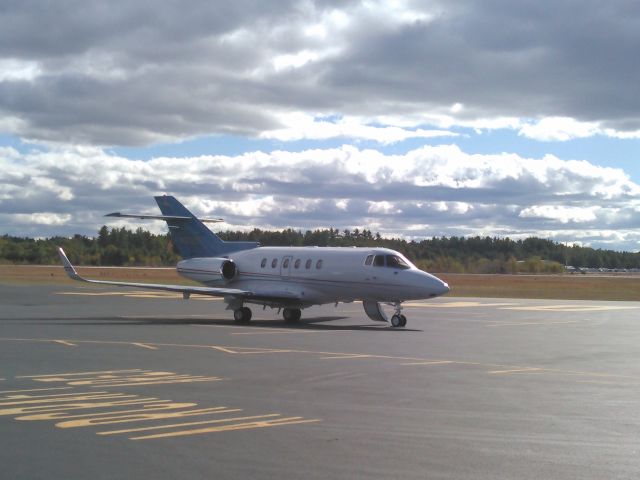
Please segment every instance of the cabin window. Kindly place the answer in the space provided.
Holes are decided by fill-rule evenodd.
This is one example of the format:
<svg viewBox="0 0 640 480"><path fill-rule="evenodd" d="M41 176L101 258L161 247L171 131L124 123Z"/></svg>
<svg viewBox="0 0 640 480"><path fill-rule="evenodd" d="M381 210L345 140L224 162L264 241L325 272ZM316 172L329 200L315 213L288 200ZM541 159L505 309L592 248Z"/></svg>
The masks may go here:
<svg viewBox="0 0 640 480"><path fill-rule="evenodd" d="M305 268L308 269L310 269L312 261L311 259L308 259L305 264Z"/></svg>
<svg viewBox="0 0 640 480"><path fill-rule="evenodd" d="M374 266L379 267L384 267L385 265L385 256L383 255L376 255L374 259Z"/></svg>
<svg viewBox="0 0 640 480"><path fill-rule="evenodd" d="M289 266L289 259L287 258L285 258L283 262L282 267L283 269L287 269Z"/></svg>
<svg viewBox="0 0 640 480"><path fill-rule="evenodd" d="M296 259L294 264L294 268L297 269L300 267L301 261L300 259Z"/></svg>
<svg viewBox="0 0 640 480"><path fill-rule="evenodd" d="M277 263L278 263L277 259L273 259L271 264L272 268L276 268L277 267Z"/></svg>
<svg viewBox="0 0 640 480"><path fill-rule="evenodd" d="M316 262L316 269L321 269L322 267L323 260L321 259Z"/></svg>
<svg viewBox="0 0 640 480"><path fill-rule="evenodd" d="M410 269L410 266L400 257L396 255L387 255L386 257L387 267L399 269Z"/></svg>
<svg viewBox="0 0 640 480"><path fill-rule="evenodd" d="M261 264L261 268L265 268L267 261L267 259L265 258L263 258Z"/></svg>
<svg viewBox="0 0 640 480"><path fill-rule="evenodd" d="M368 266L370 266L372 263L374 255L368 255L365 260L364 264Z"/></svg>

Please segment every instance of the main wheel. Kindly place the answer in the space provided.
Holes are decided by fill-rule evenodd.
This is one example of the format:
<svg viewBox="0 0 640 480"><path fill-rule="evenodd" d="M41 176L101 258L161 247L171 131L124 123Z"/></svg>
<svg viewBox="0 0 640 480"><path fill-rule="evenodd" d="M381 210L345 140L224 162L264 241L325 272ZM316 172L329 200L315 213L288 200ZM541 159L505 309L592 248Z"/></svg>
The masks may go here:
<svg viewBox="0 0 640 480"><path fill-rule="evenodd" d="M400 325L401 327L405 327L407 322L407 319L405 315L401 314L400 315L400 321L401 319Z"/></svg>
<svg viewBox="0 0 640 480"><path fill-rule="evenodd" d="M241 308L234 310L234 320L239 323L247 323L251 320L252 314L250 308L246 307L241 307Z"/></svg>
<svg viewBox="0 0 640 480"><path fill-rule="evenodd" d="M285 308L283 311L283 315L284 321L290 323L294 323L300 320L301 316L301 310L299 309L289 308Z"/></svg>

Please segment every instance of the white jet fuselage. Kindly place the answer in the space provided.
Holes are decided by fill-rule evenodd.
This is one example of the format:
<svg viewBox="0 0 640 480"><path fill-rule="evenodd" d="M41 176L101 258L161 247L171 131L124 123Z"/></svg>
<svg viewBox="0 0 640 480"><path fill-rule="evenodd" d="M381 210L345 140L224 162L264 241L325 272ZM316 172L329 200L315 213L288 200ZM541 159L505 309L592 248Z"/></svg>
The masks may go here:
<svg viewBox="0 0 640 480"><path fill-rule="evenodd" d="M179 262L177 269L182 276L205 284L212 287L225 287L253 291L265 292L297 298L299 307L336 302L348 302L356 300L383 302L401 302L407 300L432 298L449 292L449 286L438 278L417 268L398 252L383 248L318 247L260 247L232 253L224 258L193 258Z"/></svg>

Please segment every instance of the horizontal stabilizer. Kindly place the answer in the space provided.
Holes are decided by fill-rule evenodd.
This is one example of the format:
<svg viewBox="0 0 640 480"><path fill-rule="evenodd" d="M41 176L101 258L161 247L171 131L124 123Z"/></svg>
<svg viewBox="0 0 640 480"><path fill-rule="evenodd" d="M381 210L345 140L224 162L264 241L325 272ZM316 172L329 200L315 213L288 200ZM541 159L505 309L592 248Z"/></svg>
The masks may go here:
<svg viewBox="0 0 640 480"><path fill-rule="evenodd" d="M194 218L189 216L169 215L155 215L133 214L124 214L120 212L114 212L104 215L107 217L129 218L144 219L148 219L170 221L186 221L191 220ZM217 223L225 221L220 218L199 218L200 221L206 223Z"/></svg>

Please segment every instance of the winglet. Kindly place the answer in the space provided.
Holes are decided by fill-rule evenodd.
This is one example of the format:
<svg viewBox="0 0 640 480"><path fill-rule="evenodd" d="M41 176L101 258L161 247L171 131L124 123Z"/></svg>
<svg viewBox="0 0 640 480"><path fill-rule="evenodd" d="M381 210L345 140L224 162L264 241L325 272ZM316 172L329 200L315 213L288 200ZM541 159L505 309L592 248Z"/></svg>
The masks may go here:
<svg viewBox="0 0 640 480"><path fill-rule="evenodd" d="M85 279L78 275L75 269L68 259L64 251L61 247L58 247L58 253L63 264L64 269L67 274L71 279L81 281L85 281Z"/></svg>

